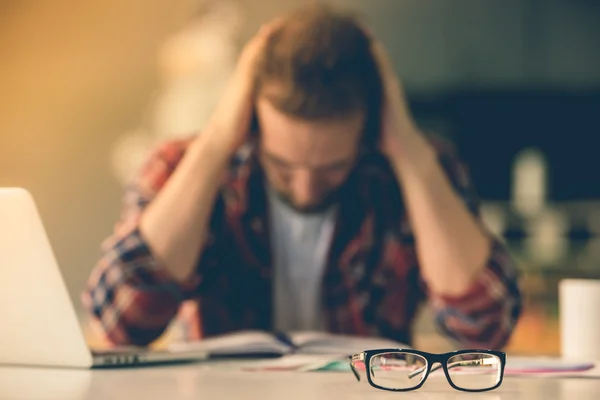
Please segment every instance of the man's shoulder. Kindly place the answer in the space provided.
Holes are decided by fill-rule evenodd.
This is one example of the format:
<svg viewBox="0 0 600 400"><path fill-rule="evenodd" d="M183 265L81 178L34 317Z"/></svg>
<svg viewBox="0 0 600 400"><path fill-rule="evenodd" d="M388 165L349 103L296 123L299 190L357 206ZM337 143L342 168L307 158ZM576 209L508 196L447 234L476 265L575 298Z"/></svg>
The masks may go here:
<svg viewBox="0 0 600 400"><path fill-rule="evenodd" d="M151 154L151 158L158 158L167 163L168 164L178 164L191 144L198 135L198 133L184 137L176 138L158 141L155 145Z"/></svg>
<svg viewBox="0 0 600 400"><path fill-rule="evenodd" d="M158 158L170 165L175 167L181 160L194 141L198 138L201 133L195 133L187 136L171 139L163 140L156 143L150 155L150 158ZM246 163L253 153L253 148L250 144L246 144L233 155L228 165L228 168L233 169L237 168Z"/></svg>
<svg viewBox="0 0 600 400"><path fill-rule="evenodd" d="M140 169L140 176L147 181L151 181L157 190L164 185L173 172L178 168L186 153L193 143L202 133L201 132L186 136L170 139L160 141L155 144L148 157L146 164ZM253 146L246 144L233 155L226 166L220 185L221 187L233 185L243 177L252 165L251 161L253 152Z"/></svg>
<svg viewBox="0 0 600 400"><path fill-rule="evenodd" d="M193 137L179 138L158 141L149 150L145 160L135 174L129 186L147 194L158 192L164 185L178 165L190 144L193 140Z"/></svg>

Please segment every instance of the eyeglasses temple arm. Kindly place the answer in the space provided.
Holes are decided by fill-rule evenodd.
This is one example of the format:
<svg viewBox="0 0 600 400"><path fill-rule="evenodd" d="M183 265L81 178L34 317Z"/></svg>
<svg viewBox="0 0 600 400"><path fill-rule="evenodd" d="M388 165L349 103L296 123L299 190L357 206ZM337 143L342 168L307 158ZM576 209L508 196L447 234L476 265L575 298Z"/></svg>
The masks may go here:
<svg viewBox="0 0 600 400"><path fill-rule="evenodd" d="M364 361L364 353L360 353L348 357L349 359L349 363L352 371L358 382L359 380L360 382L360 375L357 370L353 363L356 361Z"/></svg>
<svg viewBox="0 0 600 400"><path fill-rule="evenodd" d="M426 366L424 366L417 369L410 373L409 373L408 377L411 379L423 373L426 368ZM430 372L436 371L437 369L441 368L441 365L439 364L432 368Z"/></svg>
<svg viewBox="0 0 600 400"><path fill-rule="evenodd" d="M466 365L464 364L468 361L461 360L456 362L447 364L447 368L450 369L461 366ZM414 371L409 374L409 378L412 378L422 373L425 368L426 367L422 367ZM443 365L439 364L432 368L430 372L433 372L441 368L442 366Z"/></svg>

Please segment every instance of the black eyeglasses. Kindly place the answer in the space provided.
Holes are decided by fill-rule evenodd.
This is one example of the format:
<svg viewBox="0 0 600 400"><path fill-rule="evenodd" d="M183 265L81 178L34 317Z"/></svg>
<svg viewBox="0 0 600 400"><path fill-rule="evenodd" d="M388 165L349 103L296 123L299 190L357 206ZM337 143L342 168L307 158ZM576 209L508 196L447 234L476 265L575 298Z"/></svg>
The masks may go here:
<svg viewBox="0 0 600 400"><path fill-rule="evenodd" d="M452 387L458 390L470 392L479 392L492 390L498 388L502 383L507 355L503 352L488 350L463 350L441 354L434 354L415 350L393 349L380 349L378 350L368 350L349 357L350 365L355 376L360 381L359 369L364 367L369 384L375 388L392 391L409 391L419 389L427 379L430 373L442 368L448 381Z"/></svg>

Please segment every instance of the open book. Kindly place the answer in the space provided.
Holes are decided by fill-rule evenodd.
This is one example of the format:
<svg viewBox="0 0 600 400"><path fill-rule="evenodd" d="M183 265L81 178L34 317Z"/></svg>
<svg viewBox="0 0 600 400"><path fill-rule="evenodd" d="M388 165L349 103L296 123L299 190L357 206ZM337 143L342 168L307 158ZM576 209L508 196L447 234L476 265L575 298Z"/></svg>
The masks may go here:
<svg viewBox="0 0 600 400"><path fill-rule="evenodd" d="M409 348L404 344L381 338L372 338L307 331L286 333L271 333L259 331L243 331L200 340L202 341L170 344L170 350L187 350L204 351L211 357L273 357L291 354L314 354L346 356L369 349L388 348Z"/></svg>

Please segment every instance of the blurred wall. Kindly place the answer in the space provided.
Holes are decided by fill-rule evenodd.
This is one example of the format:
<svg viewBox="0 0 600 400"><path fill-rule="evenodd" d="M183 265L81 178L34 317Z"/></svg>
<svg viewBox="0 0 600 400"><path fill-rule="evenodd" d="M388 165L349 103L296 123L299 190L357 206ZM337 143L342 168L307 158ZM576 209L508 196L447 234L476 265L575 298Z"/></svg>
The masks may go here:
<svg viewBox="0 0 600 400"><path fill-rule="evenodd" d="M121 189L108 166L113 144L123 132L138 125L157 86L156 63L157 46L197 11L203 1L117 0L89 0L82 2L56 0L51 2L0 1L0 175L0 186L22 186L31 190L36 198L70 291L76 298L91 268L97 259L99 243L110 231L119 213ZM335 0L336 4L355 9L365 16L373 31L386 45L410 93L435 93L452 87L553 86L576 88L600 85L599 3L587 0L506 0L499 2L476 0ZM245 11L242 40L249 38L262 22L304 0L239 0Z"/></svg>
<svg viewBox="0 0 600 400"><path fill-rule="evenodd" d="M36 198L54 249L63 270L70 291L79 306L79 292L98 254L99 243L110 231L118 213L121 189L109 170L109 154L114 141L124 130L137 125L143 109L156 84L156 49L161 40L187 20L198 4L192 1L129 0L125 2L113 0L88 0L81 2L54 0L50 2L1 1L0 9L0 186L21 186L29 189Z"/></svg>
<svg viewBox="0 0 600 400"><path fill-rule="evenodd" d="M438 91L452 87L503 86L550 86L576 88L600 85L600 2L589 0L511 0L496 1L476 0L376 0L367 2L360 0L329 0L333 4L355 10L366 19L375 35L387 46L392 58L408 89L413 92ZM304 4L306 0L264 0L257 2L243 1L249 4L246 37L256 30L260 21L287 9L292 5Z"/></svg>

